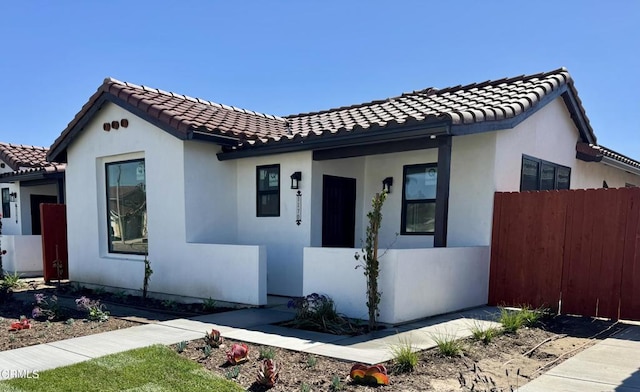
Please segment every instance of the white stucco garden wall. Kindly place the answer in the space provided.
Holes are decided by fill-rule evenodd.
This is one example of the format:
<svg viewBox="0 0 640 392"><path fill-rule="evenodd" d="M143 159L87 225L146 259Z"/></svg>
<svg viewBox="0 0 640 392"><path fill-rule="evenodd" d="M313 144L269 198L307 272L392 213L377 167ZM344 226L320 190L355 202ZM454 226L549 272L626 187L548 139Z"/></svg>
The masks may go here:
<svg viewBox="0 0 640 392"><path fill-rule="evenodd" d="M27 277L42 276L43 272L42 247L41 235L2 235L0 238L2 245L2 249L8 252L2 256L3 269L9 274L17 273L23 277Z"/></svg>
<svg viewBox="0 0 640 392"><path fill-rule="evenodd" d="M464 247L458 248L405 249L379 250L383 255L380 259L381 270L379 278L379 290L382 294L379 307L380 313L379 321L392 324L399 324L426 317L483 305L487 303L488 293L489 260L490 254L488 247ZM327 295L335 301L337 310L350 317L368 319L368 311L366 305L366 281L361 268L355 269L359 262L354 259L355 249L316 248L304 248L304 294L318 293Z"/></svg>
<svg viewBox="0 0 640 392"><path fill-rule="evenodd" d="M263 247L186 243L187 194L191 192L207 192L207 187L201 189L192 182L193 190L185 187L185 169L197 163L198 159L184 160L185 147L180 140L113 104L106 104L69 147L66 185L69 250L69 272L71 281L111 286L127 289L141 289L143 279L143 256L107 253L107 237L105 175L105 163L140 158L145 158L149 248L149 259L154 272L151 278L150 291L155 292L258 305L266 303L266 251ZM129 119L129 127L107 132L102 131L102 124L123 118ZM202 238L207 234L201 225L190 227ZM227 209L225 205L207 204L199 207ZM197 150L199 146L189 146L185 149ZM247 281L252 284L236 284Z"/></svg>

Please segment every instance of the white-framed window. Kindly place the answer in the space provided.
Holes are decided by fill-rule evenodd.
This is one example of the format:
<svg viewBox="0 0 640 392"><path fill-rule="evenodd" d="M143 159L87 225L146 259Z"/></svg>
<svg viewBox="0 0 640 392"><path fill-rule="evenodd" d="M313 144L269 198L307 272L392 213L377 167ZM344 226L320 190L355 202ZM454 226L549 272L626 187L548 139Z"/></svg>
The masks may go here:
<svg viewBox="0 0 640 392"><path fill-rule="evenodd" d="M134 159L121 161L105 163L107 230L108 253L136 254L146 254L148 250L147 222L146 182L145 159Z"/></svg>

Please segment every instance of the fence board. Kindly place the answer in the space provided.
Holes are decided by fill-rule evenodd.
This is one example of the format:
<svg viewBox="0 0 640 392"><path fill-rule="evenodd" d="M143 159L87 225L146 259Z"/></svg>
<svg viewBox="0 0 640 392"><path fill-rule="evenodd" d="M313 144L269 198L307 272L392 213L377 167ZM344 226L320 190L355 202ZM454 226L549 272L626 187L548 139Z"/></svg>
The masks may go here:
<svg viewBox="0 0 640 392"><path fill-rule="evenodd" d="M640 320L640 258L638 238L640 231L640 188L634 188L629 190L630 194L628 201L628 216L625 233L623 264L623 271L621 279L620 316L622 319Z"/></svg>
<svg viewBox="0 0 640 392"><path fill-rule="evenodd" d="M640 320L640 188L510 193L496 193L493 222L489 302L493 305L520 305L543 306L555 309L561 298L561 313L571 314Z"/></svg>

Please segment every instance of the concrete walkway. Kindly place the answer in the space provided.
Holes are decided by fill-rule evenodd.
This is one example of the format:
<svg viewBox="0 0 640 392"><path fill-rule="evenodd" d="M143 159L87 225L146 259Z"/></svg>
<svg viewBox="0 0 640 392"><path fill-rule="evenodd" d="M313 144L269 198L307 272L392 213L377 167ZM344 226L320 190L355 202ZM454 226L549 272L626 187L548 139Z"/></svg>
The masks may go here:
<svg viewBox="0 0 640 392"><path fill-rule="evenodd" d="M519 392L626 392L640 392L640 326L629 326L629 327L572 357L529 383L518 389Z"/></svg>
<svg viewBox="0 0 640 392"><path fill-rule="evenodd" d="M226 338L258 344L262 344L350 361L372 364L390 360L393 356L389 348L402 342L409 342L421 350L435 347L433 336L463 338L471 335L470 328L475 325L498 326L491 320L497 309L487 307L436 317L395 328L390 328L370 334L353 337L347 337L292 329L272 325L292 319L292 313L275 309L247 309L190 318L181 318L119 330L0 352L0 377L10 377L25 371L41 371L77 363L102 356L156 344L172 344L204 337L205 332L215 328Z"/></svg>

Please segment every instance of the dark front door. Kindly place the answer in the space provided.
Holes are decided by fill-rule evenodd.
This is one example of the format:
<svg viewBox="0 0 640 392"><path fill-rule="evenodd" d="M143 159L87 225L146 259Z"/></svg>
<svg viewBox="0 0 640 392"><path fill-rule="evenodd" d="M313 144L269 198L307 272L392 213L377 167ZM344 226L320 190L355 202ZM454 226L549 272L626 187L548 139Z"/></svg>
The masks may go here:
<svg viewBox="0 0 640 392"><path fill-rule="evenodd" d="M355 213L356 191L356 180L352 178L348 178L324 175L323 178L323 202L322 247L338 247L353 248L355 236Z"/></svg>
<svg viewBox="0 0 640 392"><path fill-rule="evenodd" d="M31 213L31 219L32 235L41 235L41 226L40 203L57 203L57 196L41 195L31 195L30 201Z"/></svg>

